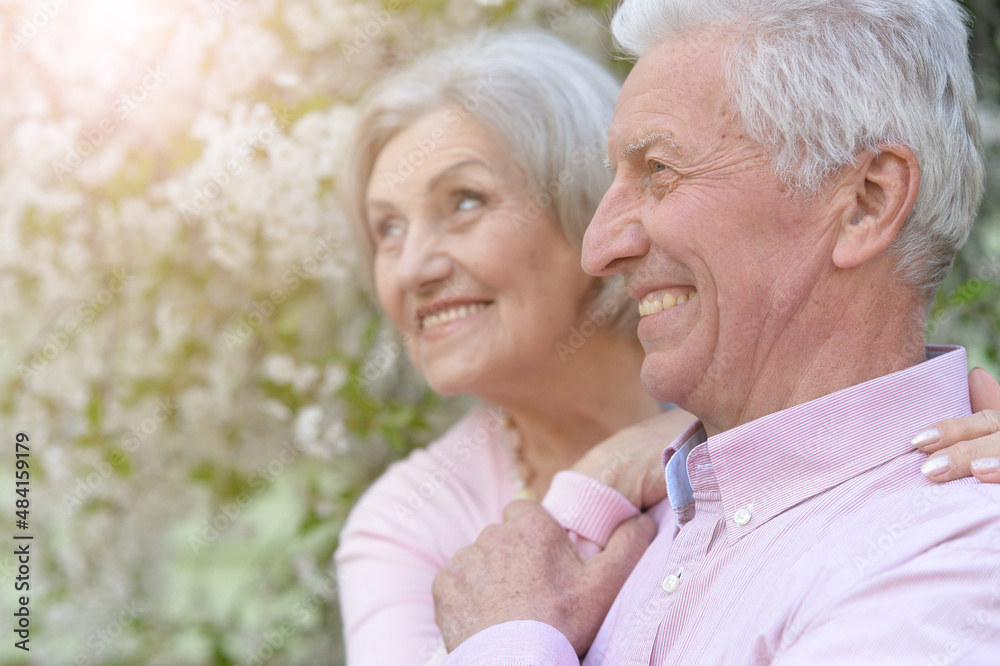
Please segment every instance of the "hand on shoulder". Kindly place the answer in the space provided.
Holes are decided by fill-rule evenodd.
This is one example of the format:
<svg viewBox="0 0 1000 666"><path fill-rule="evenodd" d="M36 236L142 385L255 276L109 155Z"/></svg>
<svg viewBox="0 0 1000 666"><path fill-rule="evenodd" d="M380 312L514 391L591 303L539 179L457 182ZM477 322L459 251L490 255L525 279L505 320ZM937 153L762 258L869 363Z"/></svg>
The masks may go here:
<svg viewBox="0 0 1000 666"><path fill-rule="evenodd" d="M986 483L1000 483L1000 384L985 370L976 367L969 375L970 395L973 414L968 417L944 420L934 424L917 434L913 440L913 445L926 453L932 454L920 469L933 481L944 482L966 477L971 475Z"/></svg>

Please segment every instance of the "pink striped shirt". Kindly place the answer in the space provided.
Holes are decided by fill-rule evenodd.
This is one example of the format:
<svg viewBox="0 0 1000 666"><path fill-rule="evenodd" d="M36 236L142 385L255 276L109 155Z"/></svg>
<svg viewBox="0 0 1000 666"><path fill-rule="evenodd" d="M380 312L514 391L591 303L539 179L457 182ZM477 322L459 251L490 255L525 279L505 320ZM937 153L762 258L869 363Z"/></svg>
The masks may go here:
<svg viewBox="0 0 1000 666"><path fill-rule="evenodd" d="M910 436L931 421L970 415L965 352L959 347L930 347L925 363L784 410L707 439L697 423L663 453L670 510L656 512L661 531L623 587L583 664L866 664L891 665L1000 664L1000 486L965 479L935 486L917 471L924 454L909 447ZM579 660L566 638L553 628L539 622L510 622L481 631L457 648L444 663L485 665L578 664ZM545 505L559 517L558 503L547 497ZM554 483L553 492L572 499Z"/></svg>

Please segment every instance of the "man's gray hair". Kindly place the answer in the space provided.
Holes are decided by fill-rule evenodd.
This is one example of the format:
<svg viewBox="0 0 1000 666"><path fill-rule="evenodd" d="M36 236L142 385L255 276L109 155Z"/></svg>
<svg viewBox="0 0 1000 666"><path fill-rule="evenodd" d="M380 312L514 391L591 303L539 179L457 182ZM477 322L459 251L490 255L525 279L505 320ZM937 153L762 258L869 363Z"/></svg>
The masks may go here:
<svg viewBox="0 0 1000 666"><path fill-rule="evenodd" d="M619 47L636 59L653 46L683 34L724 32L733 34L725 64L728 93L748 135L768 150L775 173L801 194L815 193L863 149L877 152L882 144L905 144L916 154L921 170L920 192L908 221L893 246L899 272L908 283L932 296L970 233L983 192L984 166L973 75L968 52L968 16L954 0L625 0L613 18L612 29Z"/></svg>
<svg viewBox="0 0 1000 666"><path fill-rule="evenodd" d="M473 117L491 129L510 152L511 160L525 172L536 191L533 202L513 224L538 224L541 212L550 213L573 246L581 248L583 236L612 178L604 163L607 137L621 84L606 69L552 35L534 30L501 31L485 31L451 46L418 59L381 81L361 102L352 144L348 150L340 185L357 239L369 261L374 251L366 225L365 195L377 156L391 139L431 112L453 106L459 117ZM621 330L634 330L637 308L630 306L620 278L604 279L604 290L596 295L592 308L616 312L612 319ZM421 146L414 146L412 166L421 161ZM408 166L401 164L397 175L405 177Z"/></svg>

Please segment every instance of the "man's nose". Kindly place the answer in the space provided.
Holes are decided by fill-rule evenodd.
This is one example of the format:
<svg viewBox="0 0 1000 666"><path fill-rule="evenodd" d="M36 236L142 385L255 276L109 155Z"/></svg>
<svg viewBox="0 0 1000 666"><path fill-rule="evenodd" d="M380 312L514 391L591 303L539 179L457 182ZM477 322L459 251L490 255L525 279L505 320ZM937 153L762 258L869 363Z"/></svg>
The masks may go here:
<svg viewBox="0 0 1000 666"><path fill-rule="evenodd" d="M584 237L582 251L582 267L586 273L596 276L604 276L622 272L622 260L644 256L649 250L648 239L636 210L635 197L630 195L626 187L616 181L605 194Z"/></svg>

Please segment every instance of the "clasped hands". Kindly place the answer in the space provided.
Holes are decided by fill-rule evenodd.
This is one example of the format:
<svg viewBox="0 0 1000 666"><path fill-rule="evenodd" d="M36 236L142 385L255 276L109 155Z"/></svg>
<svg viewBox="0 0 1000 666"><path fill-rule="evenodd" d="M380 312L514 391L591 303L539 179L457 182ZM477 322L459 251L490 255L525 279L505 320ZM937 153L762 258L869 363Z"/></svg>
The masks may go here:
<svg viewBox="0 0 1000 666"><path fill-rule="evenodd" d="M652 518L643 513L622 523L611 536L605 549L590 559L584 559L559 523L537 502L517 499L505 508L503 525L489 525L473 545L458 551L447 566L438 573L433 584L436 619L449 652L477 633L491 626L518 620L534 620L548 624L562 633L581 657L588 650L621 587L655 536L658 528Z"/></svg>
<svg viewBox="0 0 1000 666"><path fill-rule="evenodd" d="M503 525L489 525L472 546L459 550L434 581L433 590L437 622L449 653L480 630L509 621L536 620L560 630L581 657L587 652L621 587L657 533L656 523L645 513L624 522L613 532L604 550L588 560L582 556L561 525L538 503L521 499L506 506ZM661 460L663 448L695 420L693 416L680 410L674 410L624 429L592 449L572 469L591 476L618 490L638 507L649 507L665 497Z"/></svg>

